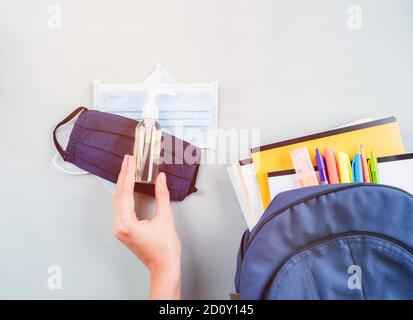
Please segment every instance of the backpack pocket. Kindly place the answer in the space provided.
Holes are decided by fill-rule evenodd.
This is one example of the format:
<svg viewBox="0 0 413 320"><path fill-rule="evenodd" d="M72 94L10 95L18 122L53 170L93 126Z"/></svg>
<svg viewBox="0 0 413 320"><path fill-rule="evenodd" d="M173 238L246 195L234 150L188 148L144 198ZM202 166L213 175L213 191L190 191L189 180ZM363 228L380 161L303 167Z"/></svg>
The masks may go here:
<svg viewBox="0 0 413 320"><path fill-rule="evenodd" d="M329 237L307 246L286 260L275 276L267 291L267 299L413 299L413 250L401 242L384 235L367 232L348 232Z"/></svg>

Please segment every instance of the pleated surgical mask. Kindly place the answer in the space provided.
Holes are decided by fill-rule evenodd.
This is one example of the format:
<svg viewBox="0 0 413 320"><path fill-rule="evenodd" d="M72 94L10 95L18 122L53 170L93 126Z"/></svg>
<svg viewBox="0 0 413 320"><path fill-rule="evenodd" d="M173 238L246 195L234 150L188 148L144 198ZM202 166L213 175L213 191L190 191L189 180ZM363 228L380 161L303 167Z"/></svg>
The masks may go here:
<svg viewBox="0 0 413 320"><path fill-rule="evenodd" d="M187 141L201 148L215 148L215 142L207 133L212 129L217 129L218 92L216 83L204 84L158 83L126 84L109 84L96 81L94 89L94 108L100 111L121 115L138 121L142 119L142 110L148 99L148 90L155 87L167 91L174 92L174 95L161 95L157 97L155 103L159 108L158 122L163 130L171 134Z"/></svg>

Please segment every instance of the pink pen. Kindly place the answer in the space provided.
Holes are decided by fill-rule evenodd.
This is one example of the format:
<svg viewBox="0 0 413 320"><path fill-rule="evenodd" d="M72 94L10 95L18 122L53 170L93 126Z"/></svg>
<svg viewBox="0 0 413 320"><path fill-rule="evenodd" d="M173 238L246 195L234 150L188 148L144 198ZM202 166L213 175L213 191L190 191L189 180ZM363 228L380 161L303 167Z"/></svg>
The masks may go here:
<svg viewBox="0 0 413 320"><path fill-rule="evenodd" d="M367 162L367 159L365 154L363 145L360 146L361 150L361 157L363 173L364 182L369 183L371 182L370 177L369 170Z"/></svg>

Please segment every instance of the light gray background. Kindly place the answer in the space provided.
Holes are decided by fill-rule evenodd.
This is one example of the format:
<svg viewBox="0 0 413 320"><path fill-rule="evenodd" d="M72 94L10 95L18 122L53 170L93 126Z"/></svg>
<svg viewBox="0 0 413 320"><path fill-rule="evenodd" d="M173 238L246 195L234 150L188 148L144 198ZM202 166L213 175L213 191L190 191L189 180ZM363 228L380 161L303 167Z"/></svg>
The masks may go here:
<svg viewBox="0 0 413 320"><path fill-rule="evenodd" d="M147 298L148 275L143 265L112 236L112 195L92 176L72 177L55 170L50 161L55 152L51 137L53 126L78 105L90 106L92 102L92 80L97 79L107 82L141 82L152 70L159 61L182 83L220 82L219 126L223 128L261 128L262 144L330 128L360 118L393 115L398 117L407 150L413 150L413 43L413 1L360 1L316 0L312 1L240 0L168 0L65 1L21 0L0 0L0 161L1 165L0 204L0 298ZM183 202L173 205L177 227L183 243L183 298L226 298L232 289L238 243L245 225L224 165L210 165L201 167L198 182L199 192ZM59 264L63 272L63 290L55 291L47 289L48 265ZM364 29L352 31L347 27L348 8L353 3L362 7ZM48 7L52 4L61 5L63 12L63 29L48 30ZM148 197L141 197L143 207L148 203Z"/></svg>

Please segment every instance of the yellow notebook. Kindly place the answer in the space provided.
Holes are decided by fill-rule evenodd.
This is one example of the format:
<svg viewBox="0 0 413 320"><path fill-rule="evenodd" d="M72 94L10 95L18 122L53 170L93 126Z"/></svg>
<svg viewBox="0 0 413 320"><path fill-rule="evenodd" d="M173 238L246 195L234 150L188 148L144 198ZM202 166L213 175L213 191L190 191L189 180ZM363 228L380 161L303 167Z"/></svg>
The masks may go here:
<svg viewBox="0 0 413 320"><path fill-rule="evenodd" d="M405 153L405 151L398 124L395 117L387 118L354 125L288 140L258 147L251 150L253 161L257 175L257 179L262 199L263 207L266 208L271 201L268 183L267 173L270 172L294 169L290 157L289 152L295 149L305 146L308 148L313 164L315 164L315 149L319 147L321 151L326 147L332 148L336 152L340 151L348 153L351 159L360 149L360 145L363 145L367 153L371 151L375 151L378 157L390 156Z"/></svg>

